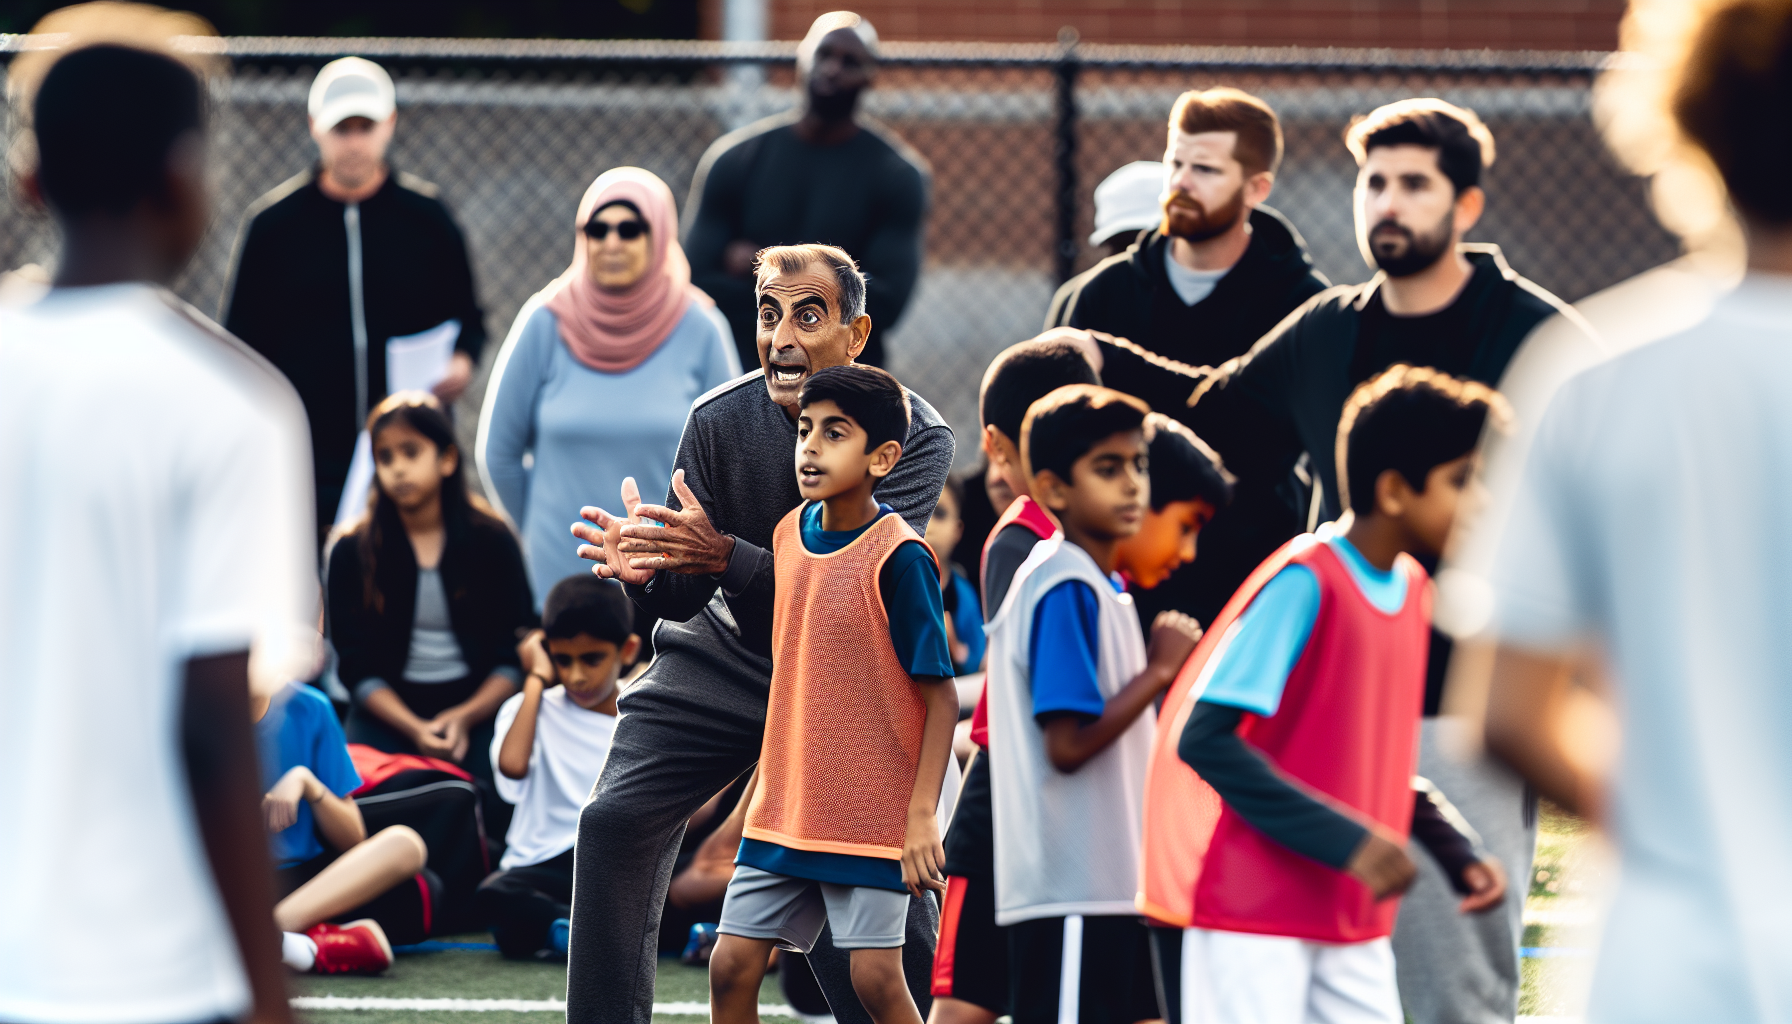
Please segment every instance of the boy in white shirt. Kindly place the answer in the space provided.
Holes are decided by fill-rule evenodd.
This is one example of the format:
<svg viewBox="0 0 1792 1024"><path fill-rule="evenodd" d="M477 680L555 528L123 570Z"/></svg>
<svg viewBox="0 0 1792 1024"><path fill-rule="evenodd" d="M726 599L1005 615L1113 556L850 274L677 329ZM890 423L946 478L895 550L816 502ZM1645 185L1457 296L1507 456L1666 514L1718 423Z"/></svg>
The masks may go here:
<svg viewBox="0 0 1792 1024"><path fill-rule="evenodd" d="M477 909L489 926L504 957L519 959L563 958L566 951L572 889L574 848L580 811L605 761L616 721L620 676L637 656L641 641L632 631L632 607L621 586L586 574L563 579L551 590L544 605L543 628L530 634L518 648L527 673L522 692L509 698L497 712L491 755L499 796L516 806L500 871L484 881L476 893Z"/></svg>

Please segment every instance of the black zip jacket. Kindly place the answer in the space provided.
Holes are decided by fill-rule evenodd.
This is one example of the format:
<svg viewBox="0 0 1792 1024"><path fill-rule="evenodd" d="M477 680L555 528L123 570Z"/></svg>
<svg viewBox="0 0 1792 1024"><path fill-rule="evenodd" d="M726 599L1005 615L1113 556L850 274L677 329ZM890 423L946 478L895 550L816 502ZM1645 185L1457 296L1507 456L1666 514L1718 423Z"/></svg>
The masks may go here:
<svg viewBox="0 0 1792 1024"><path fill-rule="evenodd" d="M272 362L293 384L304 403L311 430L320 530L333 521L358 432L356 370L345 205L322 194L309 170L264 195L248 210L237 246L223 320L226 328ZM394 171L375 195L360 204L369 410L387 394L385 345L388 338L418 333L453 318L462 322L456 348L477 362L487 336L462 233L429 182Z"/></svg>
<svg viewBox="0 0 1792 1024"><path fill-rule="evenodd" d="M1048 327L1061 323L1114 335L1114 342L1102 341L1103 384L1140 398L1167 415L1185 418L1194 373L1241 355L1299 306L1329 284L1314 268L1299 233L1280 213L1260 206L1251 215L1252 238L1245 253L1205 299L1189 307L1170 285L1166 263L1171 240L1154 229L1143 232L1132 248L1101 263L1060 289ZM1148 624L1161 609L1176 608L1209 623L1249 572L1304 522L1304 492L1284 474L1280 477L1241 478L1231 506L1220 511L1202 533L1196 560L1153 590L1134 592L1141 617Z"/></svg>
<svg viewBox="0 0 1792 1024"><path fill-rule="evenodd" d="M452 515L445 524L445 545L438 567L448 599L451 626L471 678L482 681L500 668L512 668L520 679L520 663L515 649L524 631L536 625L533 600L518 543L508 527L495 520L476 521ZM330 638L338 656L338 677L351 692L371 677L391 683L401 680L408 656L415 611L418 565L400 524L393 522L388 528L397 531L397 543L387 543L376 567L376 579L385 600L379 612L365 604L361 560L356 536L344 536L332 547L326 576Z"/></svg>

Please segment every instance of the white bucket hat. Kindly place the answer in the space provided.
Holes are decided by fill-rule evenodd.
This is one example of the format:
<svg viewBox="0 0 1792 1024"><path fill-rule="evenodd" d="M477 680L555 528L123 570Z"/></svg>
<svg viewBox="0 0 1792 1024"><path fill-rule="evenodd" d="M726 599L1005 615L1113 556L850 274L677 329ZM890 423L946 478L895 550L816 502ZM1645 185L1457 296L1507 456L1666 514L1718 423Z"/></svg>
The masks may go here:
<svg viewBox="0 0 1792 1024"><path fill-rule="evenodd" d="M1136 161L1122 166L1110 174L1094 189L1095 227L1087 242L1096 246L1121 233L1132 233L1159 224L1162 219L1161 199L1165 180L1165 165L1158 161Z"/></svg>

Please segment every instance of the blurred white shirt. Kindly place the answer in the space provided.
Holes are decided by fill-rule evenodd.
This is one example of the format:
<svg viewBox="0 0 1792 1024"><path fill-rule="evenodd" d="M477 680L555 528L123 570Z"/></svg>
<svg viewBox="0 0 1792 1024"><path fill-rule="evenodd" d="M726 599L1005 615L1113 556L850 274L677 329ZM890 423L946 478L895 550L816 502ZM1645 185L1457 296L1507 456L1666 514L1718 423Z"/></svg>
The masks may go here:
<svg viewBox="0 0 1792 1024"><path fill-rule="evenodd" d="M506 837L507 848L499 866L505 870L542 863L574 847L580 813L606 760L618 716L586 709L571 701L562 685L544 691L537 715L535 737L524 779L507 778L497 766L502 745L521 708L525 695L519 692L506 700L497 712L490 754L496 788L501 798L517 807Z"/></svg>
<svg viewBox="0 0 1792 1024"><path fill-rule="evenodd" d="M1624 743L1615 781L1613 823L1623 869L1600 951L1588 1016L1595 1021L1763 1020L1792 1018L1792 890L1784 881L1792 869L1792 552L1786 517L1792 506L1792 279L1752 274L1695 326L1593 366L1562 385L1538 426L1491 569L1494 633L1507 644L1550 652L1590 640L1604 651L1617 691Z"/></svg>
<svg viewBox="0 0 1792 1024"><path fill-rule="evenodd" d="M0 309L0 823L0 1020L173 1022L236 1017L248 1007L248 989L196 825L178 744L185 661L249 648L258 683L301 674L314 651L317 607L308 435L297 395L267 363L162 289L130 284L56 291L24 309Z"/></svg>

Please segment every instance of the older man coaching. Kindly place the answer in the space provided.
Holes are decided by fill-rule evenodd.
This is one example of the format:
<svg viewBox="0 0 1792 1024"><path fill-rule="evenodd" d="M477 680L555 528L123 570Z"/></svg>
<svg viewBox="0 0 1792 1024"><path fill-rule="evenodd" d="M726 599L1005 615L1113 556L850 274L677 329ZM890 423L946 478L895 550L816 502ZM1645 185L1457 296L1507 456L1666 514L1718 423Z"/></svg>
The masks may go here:
<svg viewBox="0 0 1792 1024"><path fill-rule="evenodd" d="M829 245L768 248L758 256L757 347L761 369L697 399L686 422L666 507L641 504L632 479L623 486L624 520L595 507L583 511L592 523L573 526L599 575L620 577L640 608L664 620L656 632L657 658L625 696L608 760L581 817L576 854L568 987L568 1021L647 1024L651 1018L658 924L685 821L704 801L752 766L759 756L770 680L774 526L801 501L793 470L796 401L802 384L815 370L851 362L863 351L873 325L865 310L865 279L847 253ZM912 422L901 460L876 493L918 530L924 530L954 457L952 432L928 402L910 393ZM925 1009L938 913L929 899L911 903L905 966L917 1004ZM838 1021L870 1021L852 991L846 958L825 937L810 958Z"/></svg>

